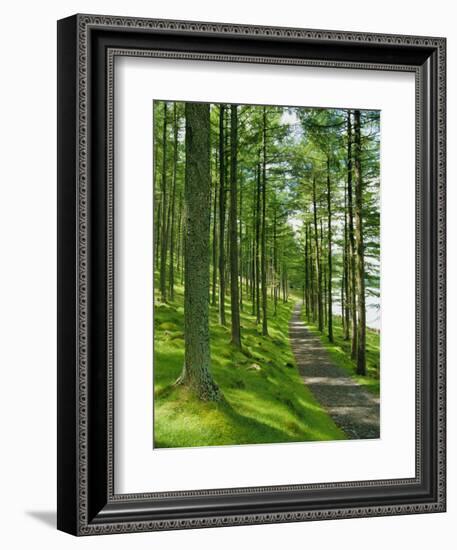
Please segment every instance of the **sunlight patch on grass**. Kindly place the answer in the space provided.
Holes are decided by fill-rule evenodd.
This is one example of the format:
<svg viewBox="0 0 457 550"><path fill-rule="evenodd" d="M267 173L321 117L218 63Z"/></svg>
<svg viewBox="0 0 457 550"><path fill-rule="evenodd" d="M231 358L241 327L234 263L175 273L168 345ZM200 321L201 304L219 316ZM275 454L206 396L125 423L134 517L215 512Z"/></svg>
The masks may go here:
<svg viewBox="0 0 457 550"><path fill-rule="evenodd" d="M210 319L212 372L225 397L225 401L218 403L202 402L184 387L173 385L181 372L184 360L183 317L183 288L178 286L175 291L175 302L167 304L159 304L155 311L154 372L154 442L156 447L179 447L330 440L346 439L345 435L316 401L310 391L304 384L298 372L288 338L288 323L292 313L293 303L278 304L278 313L274 317L272 306L269 310L269 337L263 337L254 317L250 314L252 305L247 301L241 313L242 335L242 352L230 344L230 304L227 298L227 328L219 325L217 307L210 307Z"/></svg>

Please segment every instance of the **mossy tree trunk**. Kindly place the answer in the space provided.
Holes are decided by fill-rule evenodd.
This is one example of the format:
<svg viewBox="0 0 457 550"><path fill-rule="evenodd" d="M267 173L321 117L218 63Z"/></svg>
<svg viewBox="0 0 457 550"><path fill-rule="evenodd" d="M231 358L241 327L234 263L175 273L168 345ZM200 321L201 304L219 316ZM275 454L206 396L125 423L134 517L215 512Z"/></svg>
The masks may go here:
<svg viewBox="0 0 457 550"><path fill-rule="evenodd" d="M256 323L259 324L261 319L260 314L260 257L259 253L260 231L260 207L261 185L260 155L259 151L259 162L257 167L256 190L256 200L255 215L256 221L255 252L255 291L256 313Z"/></svg>
<svg viewBox="0 0 457 550"><path fill-rule="evenodd" d="M263 108L263 145L262 168L262 223L261 246L261 277L262 299L262 335L267 337L268 333L267 306L267 283L266 272L267 268L266 257L266 188L267 184L266 171L266 166L267 160L266 156L267 146L266 127L267 121L265 105Z"/></svg>
<svg viewBox="0 0 457 550"><path fill-rule="evenodd" d="M216 301L217 278L217 252L218 254L217 245L217 207L218 189L217 178L214 178L214 192L213 215L212 244L212 265L213 269L212 276L212 293L211 304L215 307L217 300ZM215 172L218 173L218 168L217 155L216 157L216 168Z"/></svg>
<svg viewBox="0 0 457 550"><path fill-rule="evenodd" d="M238 244L237 209L238 200L237 193L237 159L238 137L238 126L237 105L231 105L231 124L230 128L231 136L231 153L230 160L231 164L230 175L230 209L229 213L230 259L230 282L231 304L231 342L237 347L241 349L239 286Z"/></svg>
<svg viewBox="0 0 457 550"><path fill-rule="evenodd" d="M354 220L353 197L353 170L352 147L352 132L351 111L348 111L347 118L347 134L348 138L347 155L347 186L348 208L348 226L349 248L349 264L348 268L349 278L350 300L352 337L351 348L351 356L355 360L357 351L357 317L356 294L356 277L355 254Z"/></svg>
<svg viewBox="0 0 457 550"><path fill-rule="evenodd" d="M215 401L222 399L222 394L213 379L210 370L209 300L209 273L210 199L210 105L201 103L186 103L185 109L186 121L186 136L185 140L186 152L185 201L186 222L185 249L184 331L185 345L185 355L183 371L177 383L185 385L192 389L200 399Z"/></svg>
<svg viewBox="0 0 457 550"><path fill-rule="evenodd" d="M224 122L225 106L221 103L219 117L219 173L220 177L219 198L219 321L221 325L226 326L225 307L225 246L225 233L226 201L225 178L225 153L224 130Z"/></svg>

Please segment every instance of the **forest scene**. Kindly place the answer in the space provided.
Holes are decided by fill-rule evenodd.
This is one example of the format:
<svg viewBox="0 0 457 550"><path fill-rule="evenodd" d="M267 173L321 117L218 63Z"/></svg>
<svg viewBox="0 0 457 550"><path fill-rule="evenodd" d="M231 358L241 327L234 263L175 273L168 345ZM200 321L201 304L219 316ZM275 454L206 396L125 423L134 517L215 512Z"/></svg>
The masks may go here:
<svg viewBox="0 0 457 550"><path fill-rule="evenodd" d="M154 192L154 448L380 438L380 111L350 109L153 101Z"/></svg>

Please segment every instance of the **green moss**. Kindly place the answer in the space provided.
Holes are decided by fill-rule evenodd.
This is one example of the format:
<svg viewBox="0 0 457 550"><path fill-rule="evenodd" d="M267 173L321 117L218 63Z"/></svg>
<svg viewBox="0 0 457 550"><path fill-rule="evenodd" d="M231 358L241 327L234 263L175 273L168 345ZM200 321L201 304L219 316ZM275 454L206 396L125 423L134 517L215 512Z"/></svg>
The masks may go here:
<svg viewBox="0 0 457 550"><path fill-rule="evenodd" d="M217 307L210 307L211 357L211 371L225 398L223 403L201 402L184 387L173 385L181 372L184 358L183 323L183 288L177 287L175 294L175 302L155 307L154 378L154 443L156 447L176 447L329 440L345 439L345 435L316 401L308 388L304 385L298 372L288 339L288 325L294 304L280 304L276 316L269 310L269 337L263 337L254 317L250 315L251 304L246 301L241 315L242 337L242 352L230 345L230 306L227 298L227 327L221 327L218 323ZM168 329L171 323L176 330Z"/></svg>

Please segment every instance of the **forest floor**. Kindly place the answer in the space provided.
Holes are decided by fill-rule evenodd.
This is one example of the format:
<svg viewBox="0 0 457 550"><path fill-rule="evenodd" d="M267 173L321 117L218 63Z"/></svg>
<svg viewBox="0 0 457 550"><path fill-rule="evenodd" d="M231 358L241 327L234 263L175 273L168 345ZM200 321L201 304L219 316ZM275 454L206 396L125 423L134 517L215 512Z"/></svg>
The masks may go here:
<svg viewBox="0 0 457 550"><path fill-rule="evenodd" d="M380 438L380 416L379 397L368 391L360 385L356 379L344 368L335 364L330 353L324 346L319 335L307 328L302 318L302 305L296 302L289 326L291 345L300 374L306 387L310 389L316 399L326 410L332 418L337 426L343 430L349 439L363 439Z"/></svg>
<svg viewBox="0 0 457 550"><path fill-rule="evenodd" d="M154 314L154 446L158 448L312 441L347 439L347 435L338 427L307 385L303 384L291 347L289 336L289 324L294 308L294 303L278 303L276 316L270 299L268 305L269 336L264 337L251 312L252 304L245 300L241 317L242 351L230 344L230 300L226 298L227 326L221 326L218 321L218 310L216 306L210 306L211 371L224 396L224 401L219 403L200 401L184 387L173 385L182 370L184 358L183 305L183 288L177 285L174 302L162 303L156 298Z"/></svg>

